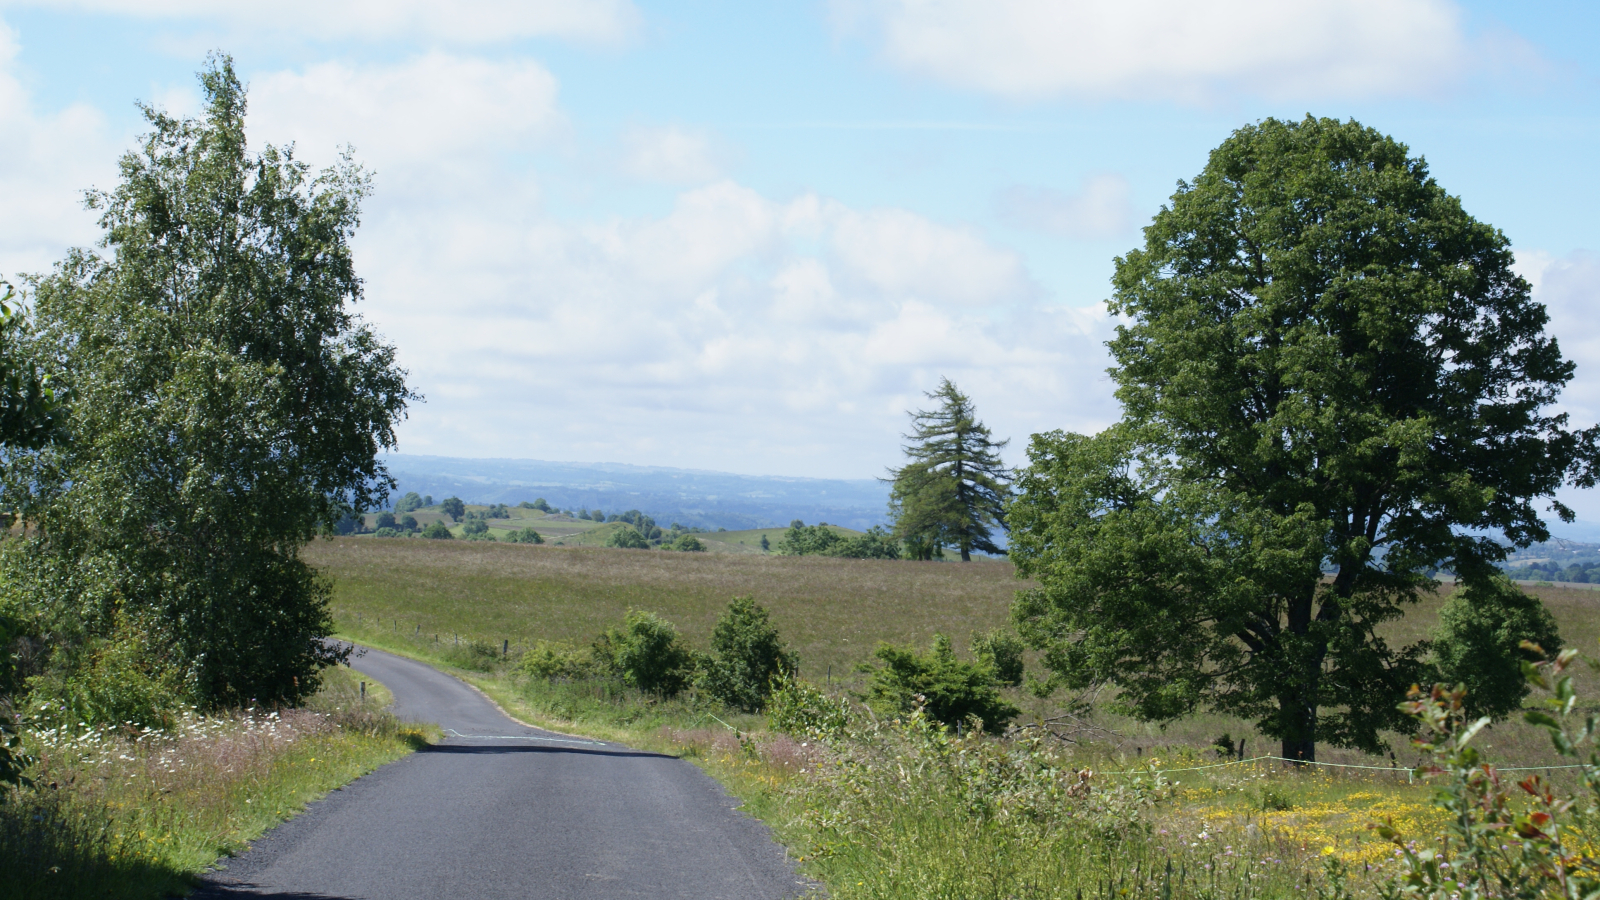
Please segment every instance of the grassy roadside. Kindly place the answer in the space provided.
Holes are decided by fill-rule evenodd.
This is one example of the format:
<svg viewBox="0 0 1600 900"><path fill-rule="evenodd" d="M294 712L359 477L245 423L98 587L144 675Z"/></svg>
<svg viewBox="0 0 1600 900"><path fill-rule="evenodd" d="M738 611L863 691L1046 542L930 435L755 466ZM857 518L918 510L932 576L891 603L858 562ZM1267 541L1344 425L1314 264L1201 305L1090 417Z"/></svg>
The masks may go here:
<svg viewBox="0 0 1600 900"><path fill-rule="evenodd" d="M0 897L54 898L59 897L154 898L185 892L195 877L222 857L239 853L254 839L332 790L412 751L431 737L424 729L401 724L385 711L393 697L369 678L367 702L360 701L357 674L341 667L328 672L324 687L304 708L272 712L255 710L217 716L189 716L171 733L106 728L31 733L28 744L38 760L29 772L37 787L13 794L0 808Z"/></svg>

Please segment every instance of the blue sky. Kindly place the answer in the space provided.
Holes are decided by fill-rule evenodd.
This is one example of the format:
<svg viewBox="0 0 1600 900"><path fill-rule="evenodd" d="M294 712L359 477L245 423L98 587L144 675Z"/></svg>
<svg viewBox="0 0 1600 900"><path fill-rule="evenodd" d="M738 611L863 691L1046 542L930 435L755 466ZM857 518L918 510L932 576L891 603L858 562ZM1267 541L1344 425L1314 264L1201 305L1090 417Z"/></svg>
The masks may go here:
<svg viewBox="0 0 1600 900"><path fill-rule="evenodd" d="M77 202L82 188L112 183L116 158L142 129L136 99L186 113L198 102L193 75L209 49L229 51L251 87L253 141L296 144L302 158L324 164L347 142L377 176L356 249L368 290L361 310L394 343L425 396L401 431L402 452L676 465L755 473L870 478L896 462L904 414L944 374L961 384L1019 463L1029 434L1046 429L1096 430L1115 418L1102 343L1112 327L1102 308L1114 256L1136 246L1139 228L1233 129L1266 116L1351 116L1406 141L1474 215L1505 230L1579 373L1564 402L1579 423L1600 421L1600 329L1592 314L1600 247L1596 46L1600 17L1593 4L1364 0L1072 3L1065 0L839 0L835 2L392 2L239 4L179 0L0 1L0 187L10 202L0 229L0 272L36 272L97 233ZM1585 518L1600 521L1600 500L1572 494Z"/></svg>

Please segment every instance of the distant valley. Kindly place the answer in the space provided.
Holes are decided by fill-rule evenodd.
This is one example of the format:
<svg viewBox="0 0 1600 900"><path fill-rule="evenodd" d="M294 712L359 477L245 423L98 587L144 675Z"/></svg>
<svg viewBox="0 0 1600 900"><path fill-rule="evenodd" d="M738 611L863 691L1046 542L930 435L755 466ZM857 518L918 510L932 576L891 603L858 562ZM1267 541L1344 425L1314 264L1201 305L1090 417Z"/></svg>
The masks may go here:
<svg viewBox="0 0 1600 900"><path fill-rule="evenodd" d="M508 459L474 459L394 454L386 457L389 470L398 483L398 495L411 491L439 500L452 494L469 503L514 503L542 498L557 509L600 509L609 513L638 509L664 524L673 522L710 529L742 530L785 526L795 518L810 523L825 522L859 530L887 523L888 485L873 479L841 480L745 475L700 470L605 463L585 463Z"/></svg>

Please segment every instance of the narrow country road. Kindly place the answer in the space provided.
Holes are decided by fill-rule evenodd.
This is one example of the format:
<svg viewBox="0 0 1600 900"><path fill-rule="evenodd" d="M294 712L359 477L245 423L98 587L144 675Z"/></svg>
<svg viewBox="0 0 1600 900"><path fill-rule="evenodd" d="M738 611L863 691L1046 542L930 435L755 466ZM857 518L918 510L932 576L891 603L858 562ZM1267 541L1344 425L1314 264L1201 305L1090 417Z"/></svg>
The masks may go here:
<svg viewBox="0 0 1600 900"><path fill-rule="evenodd" d="M571 900L614 898L787 898L808 891L762 823L739 812L718 784L686 761L608 743L577 739L517 724L469 685L423 664L370 649L351 664L388 687L395 697L394 711L404 719L439 723L447 739L353 782L267 834L220 872L209 875L194 899L266 897L329 900L410 900L414 898L501 898Z"/></svg>

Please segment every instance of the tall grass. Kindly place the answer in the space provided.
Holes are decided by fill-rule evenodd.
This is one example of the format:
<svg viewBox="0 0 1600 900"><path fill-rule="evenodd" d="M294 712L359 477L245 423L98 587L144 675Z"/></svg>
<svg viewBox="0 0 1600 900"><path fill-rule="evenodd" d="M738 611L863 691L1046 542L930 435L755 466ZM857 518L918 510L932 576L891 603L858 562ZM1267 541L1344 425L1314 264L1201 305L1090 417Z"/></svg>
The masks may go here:
<svg viewBox="0 0 1600 900"><path fill-rule="evenodd" d="M140 898L166 896L186 889L194 875L302 808L310 800L414 749L426 737L419 728L403 725L382 710L377 693L364 702L349 670L331 670L323 688L304 709L274 711L250 709L222 715L186 715L171 732L120 726L62 728L28 733L28 745L38 759L28 772L35 786L10 792L0 808L0 897L55 898Z"/></svg>

